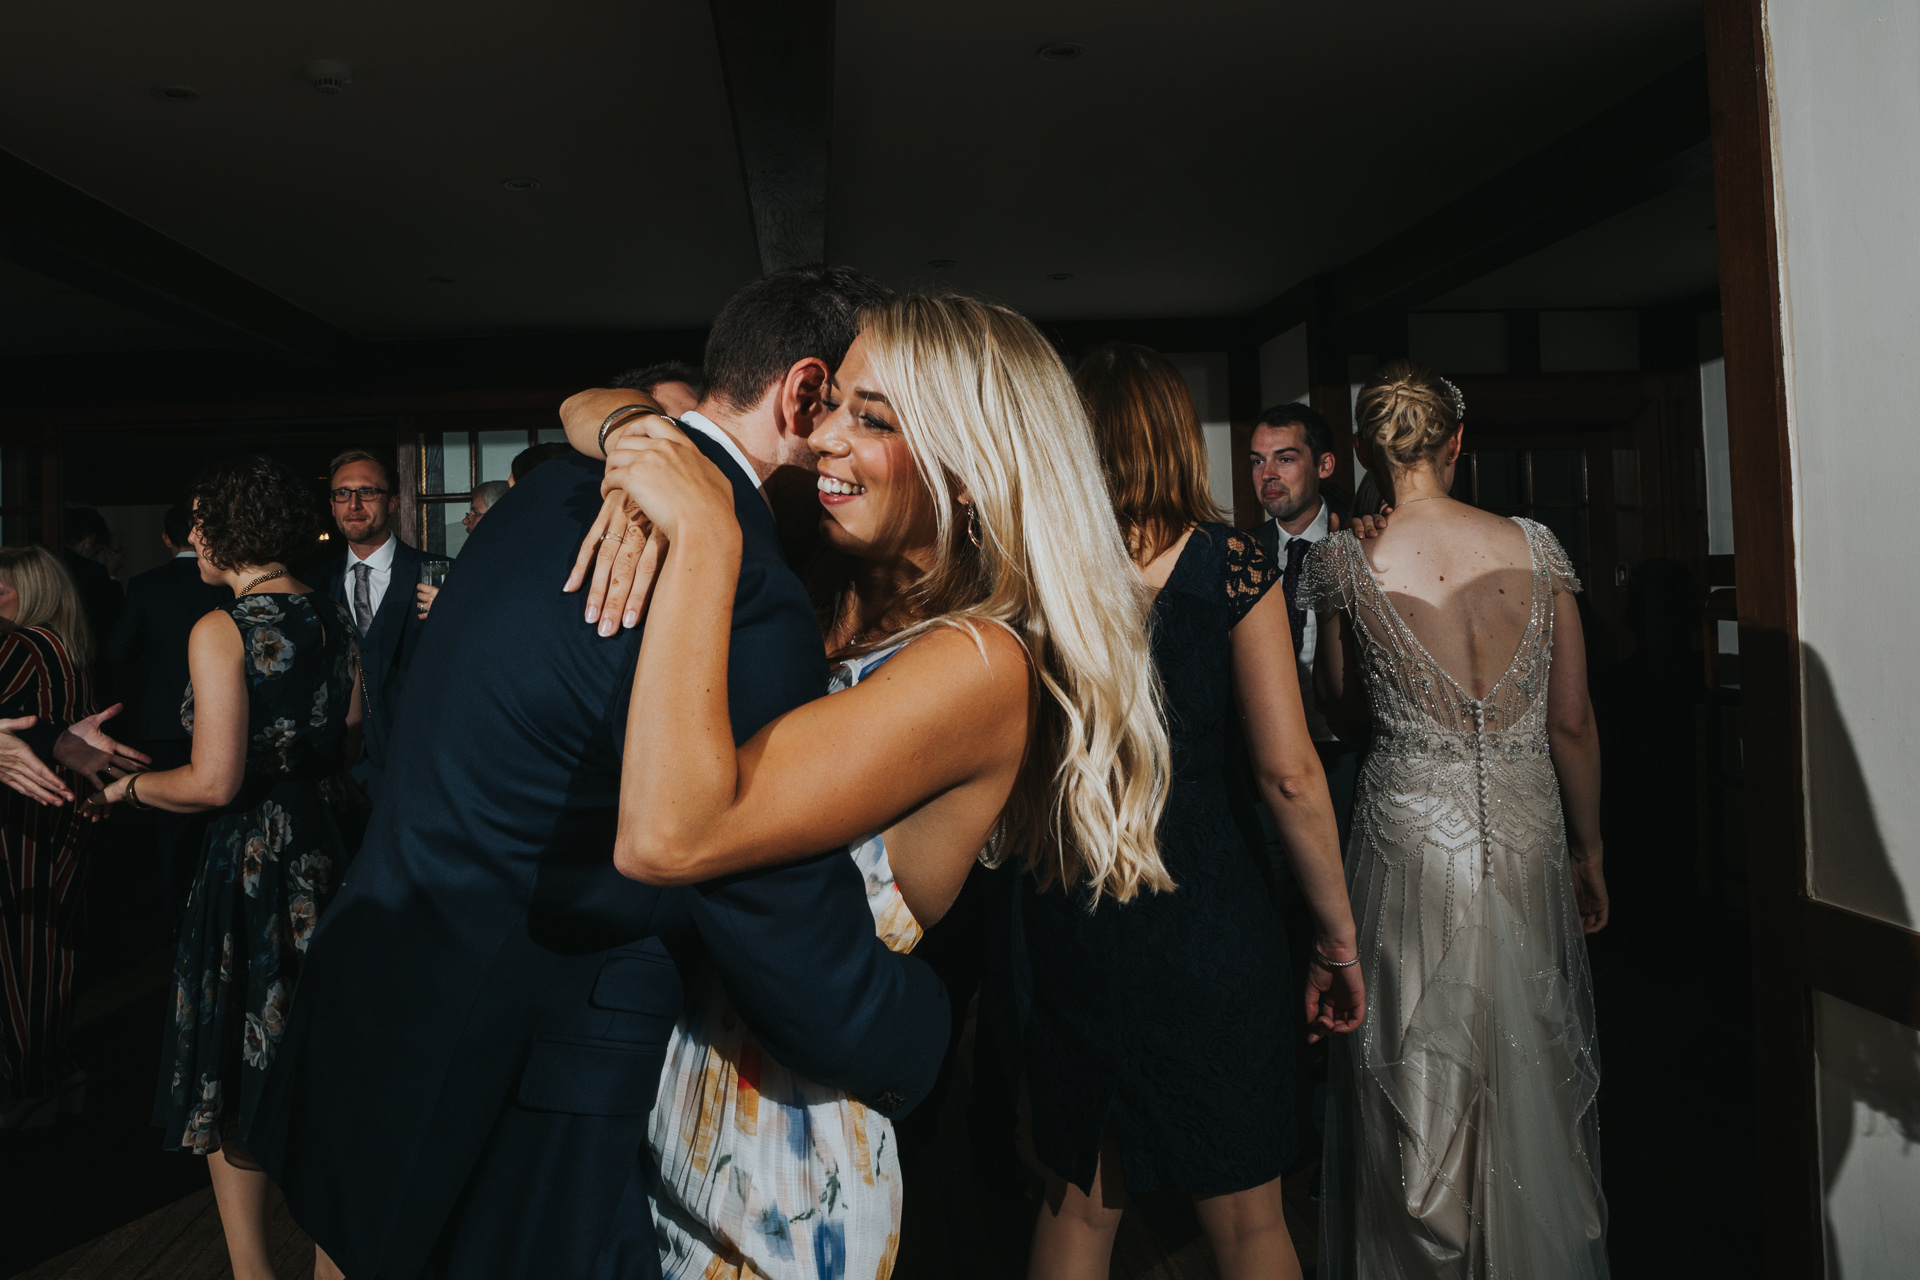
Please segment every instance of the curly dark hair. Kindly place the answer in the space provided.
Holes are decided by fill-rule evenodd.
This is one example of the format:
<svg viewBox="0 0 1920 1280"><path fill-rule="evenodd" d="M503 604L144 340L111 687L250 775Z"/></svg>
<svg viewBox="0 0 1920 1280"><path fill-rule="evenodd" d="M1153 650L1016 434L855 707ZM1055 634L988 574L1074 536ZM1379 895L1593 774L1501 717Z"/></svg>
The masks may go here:
<svg viewBox="0 0 1920 1280"><path fill-rule="evenodd" d="M283 463L258 455L214 466L197 480L193 489L194 519L199 528L206 558L216 567L226 571L239 566L283 561L312 536L317 521L313 488Z"/></svg>

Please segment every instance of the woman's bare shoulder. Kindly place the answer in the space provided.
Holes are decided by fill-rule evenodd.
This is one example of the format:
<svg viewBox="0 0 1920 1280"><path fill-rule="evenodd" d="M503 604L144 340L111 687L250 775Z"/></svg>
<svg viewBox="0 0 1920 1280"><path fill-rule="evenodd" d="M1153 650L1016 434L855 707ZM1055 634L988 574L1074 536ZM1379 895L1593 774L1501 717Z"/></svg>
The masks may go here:
<svg viewBox="0 0 1920 1280"><path fill-rule="evenodd" d="M996 683L1014 678L1023 683L1027 680L1030 657L1025 645L1005 626L987 619L959 618L933 628L907 645L889 665L905 672L946 673L944 677Z"/></svg>
<svg viewBox="0 0 1920 1280"><path fill-rule="evenodd" d="M240 639L238 624L226 609L215 609L202 616L192 629L189 639L190 647L239 645Z"/></svg>

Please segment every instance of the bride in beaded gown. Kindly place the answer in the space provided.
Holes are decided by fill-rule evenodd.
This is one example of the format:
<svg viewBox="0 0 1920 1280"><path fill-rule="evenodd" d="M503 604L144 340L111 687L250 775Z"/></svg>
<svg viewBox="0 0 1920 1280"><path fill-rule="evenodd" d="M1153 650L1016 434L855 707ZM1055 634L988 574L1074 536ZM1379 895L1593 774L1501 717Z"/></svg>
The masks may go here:
<svg viewBox="0 0 1920 1280"><path fill-rule="evenodd" d="M1398 361L1374 377L1357 401L1357 436L1373 471L1388 473L1396 500L1390 526L1366 544L1345 532L1323 541L1302 572L1302 596L1323 618L1318 677L1323 707L1350 725L1371 718L1373 739L1356 806L1346 866L1365 980L1374 1000L1364 1027L1333 1050L1320 1273L1324 1280L1597 1279L1608 1275L1595 1101L1600 1072L1584 934L1604 926L1607 910L1598 825L1599 762L1574 595L1580 586L1558 541L1542 524L1494 516L1449 498L1465 409L1456 388L1423 369Z"/></svg>

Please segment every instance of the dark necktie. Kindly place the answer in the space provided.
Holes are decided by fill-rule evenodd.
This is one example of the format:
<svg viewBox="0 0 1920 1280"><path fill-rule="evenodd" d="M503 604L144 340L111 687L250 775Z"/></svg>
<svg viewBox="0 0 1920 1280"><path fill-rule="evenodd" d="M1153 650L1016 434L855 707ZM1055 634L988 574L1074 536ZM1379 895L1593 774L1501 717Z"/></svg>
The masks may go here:
<svg viewBox="0 0 1920 1280"><path fill-rule="evenodd" d="M355 577L353 592L353 604L356 626L360 635L364 638L370 626L372 611L370 591L370 566L364 563L360 563L353 566Z"/></svg>
<svg viewBox="0 0 1920 1280"><path fill-rule="evenodd" d="M1306 618L1305 609L1298 602L1298 587L1302 563L1312 545L1305 537L1294 537L1286 547L1282 586L1285 597L1295 651L1297 654L1303 641Z"/></svg>

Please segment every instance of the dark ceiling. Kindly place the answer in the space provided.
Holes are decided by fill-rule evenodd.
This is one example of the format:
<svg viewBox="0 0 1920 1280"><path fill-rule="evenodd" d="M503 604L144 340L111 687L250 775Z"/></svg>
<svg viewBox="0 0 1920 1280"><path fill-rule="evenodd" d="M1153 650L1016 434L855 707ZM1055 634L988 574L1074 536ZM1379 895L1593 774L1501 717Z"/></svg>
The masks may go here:
<svg viewBox="0 0 1920 1280"><path fill-rule="evenodd" d="M408 4L298 0L266 6L175 0L16 1L0 11L0 147L358 339L544 334L699 326L761 266L726 81L707 0L421 0ZM827 225L828 253L900 285L941 284L981 292L1048 319L1239 314L1407 227L1681 63L1700 48L1697 0L1524 0L1149 4L1133 0L969 0L968 4L839 0L833 11L833 125ZM1698 242L1647 265L1646 238L1701 223L1699 189L1680 193L1543 275L1521 263L1450 298L1450 305L1597 305L1620 281L1595 255L1642 261L1638 291L1680 293L1679 277L1697 274ZM209 340L0 261L0 349L13 354L195 347ZM302 75L316 57L348 63L353 82L337 95L320 94ZM1047 62L1035 50L1065 40L1085 47L1079 58ZM161 86L191 87L191 102L155 96Z"/></svg>

